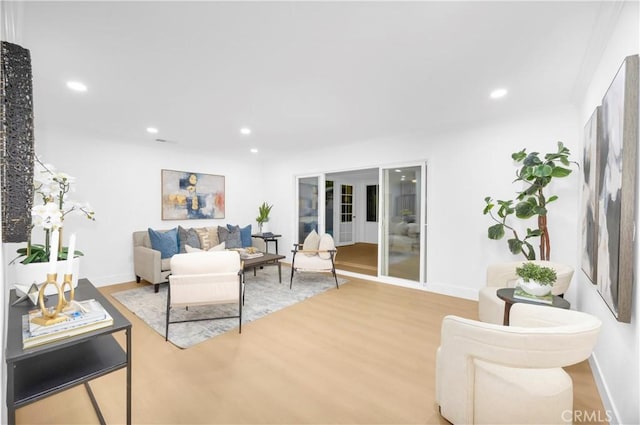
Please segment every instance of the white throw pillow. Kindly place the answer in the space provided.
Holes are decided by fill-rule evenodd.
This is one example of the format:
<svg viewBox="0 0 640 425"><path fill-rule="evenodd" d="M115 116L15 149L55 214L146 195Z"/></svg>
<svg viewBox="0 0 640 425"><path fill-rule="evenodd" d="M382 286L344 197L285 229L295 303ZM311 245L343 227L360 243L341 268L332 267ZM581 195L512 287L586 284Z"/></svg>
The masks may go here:
<svg viewBox="0 0 640 425"><path fill-rule="evenodd" d="M311 230L313 231L305 238L303 245L303 250L307 251L317 251L319 247L320 241L320 237L315 230ZM313 252L305 253L305 255L309 256L313 256L318 253Z"/></svg>
<svg viewBox="0 0 640 425"><path fill-rule="evenodd" d="M318 250L323 251L334 250L335 248L334 240L330 234L324 233L320 238L319 246ZM329 259L332 255L328 252L318 252L318 256L323 259Z"/></svg>
<svg viewBox="0 0 640 425"><path fill-rule="evenodd" d="M215 251L224 251L225 249L225 242L224 242L214 246L207 250L208 252ZM202 252L203 250L198 248L192 247L189 245L185 245L185 251L188 253L198 252Z"/></svg>
<svg viewBox="0 0 640 425"><path fill-rule="evenodd" d="M224 251L226 247L226 243L225 242L219 243L221 244L216 245L209 249L209 251Z"/></svg>

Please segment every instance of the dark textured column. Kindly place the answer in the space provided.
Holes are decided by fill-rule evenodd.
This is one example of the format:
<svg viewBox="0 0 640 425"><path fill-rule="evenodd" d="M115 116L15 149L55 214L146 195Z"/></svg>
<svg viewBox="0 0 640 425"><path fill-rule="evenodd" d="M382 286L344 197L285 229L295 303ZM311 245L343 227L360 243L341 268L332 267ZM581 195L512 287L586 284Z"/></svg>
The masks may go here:
<svg viewBox="0 0 640 425"><path fill-rule="evenodd" d="M34 149L32 78L30 51L17 45L2 41L0 52L0 149L2 212L2 242L26 242L29 236L31 224L31 211L33 200L33 171Z"/></svg>

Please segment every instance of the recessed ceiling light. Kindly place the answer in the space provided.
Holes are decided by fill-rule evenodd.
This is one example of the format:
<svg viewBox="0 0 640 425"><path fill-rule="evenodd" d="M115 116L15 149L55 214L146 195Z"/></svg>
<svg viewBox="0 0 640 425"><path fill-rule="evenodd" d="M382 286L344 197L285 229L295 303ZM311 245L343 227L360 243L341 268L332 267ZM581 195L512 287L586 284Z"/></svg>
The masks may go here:
<svg viewBox="0 0 640 425"><path fill-rule="evenodd" d="M504 97L507 93L507 90L502 88L494 90L490 93L490 97L493 99L496 99Z"/></svg>
<svg viewBox="0 0 640 425"><path fill-rule="evenodd" d="M401 171L401 169L395 169L395 172L400 173Z"/></svg>
<svg viewBox="0 0 640 425"><path fill-rule="evenodd" d="M258 153L258 149L254 148L253 148L249 150L251 151L249 152L254 153Z"/></svg>
<svg viewBox="0 0 640 425"><path fill-rule="evenodd" d="M147 132L152 134L156 134L158 133L158 129L153 127L147 127L146 130Z"/></svg>
<svg viewBox="0 0 640 425"><path fill-rule="evenodd" d="M251 134L251 129L247 127L244 127L240 129L240 133L244 135L248 135Z"/></svg>
<svg viewBox="0 0 640 425"><path fill-rule="evenodd" d="M68 81L66 84L68 88L75 91L82 92L86 92L88 87L84 84L80 82L74 81Z"/></svg>

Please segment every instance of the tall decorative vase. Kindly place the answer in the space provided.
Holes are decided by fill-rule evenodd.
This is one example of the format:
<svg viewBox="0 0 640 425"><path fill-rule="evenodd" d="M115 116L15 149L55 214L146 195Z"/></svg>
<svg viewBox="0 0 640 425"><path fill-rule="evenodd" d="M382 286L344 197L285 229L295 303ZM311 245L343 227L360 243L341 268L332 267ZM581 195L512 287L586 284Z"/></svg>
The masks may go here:
<svg viewBox="0 0 640 425"><path fill-rule="evenodd" d="M269 230L268 221L266 221L262 223L261 229L261 233L265 233L270 231Z"/></svg>
<svg viewBox="0 0 640 425"><path fill-rule="evenodd" d="M37 263L24 264L17 262L8 268L9 280L9 284L19 284L27 287L34 283L39 284L45 282L49 268L49 263L45 262ZM57 281L60 286L63 283L64 275L67 269L67 265L66 261L60 261L58 264L57 277ZM73 273L72 282L74 289L78 282L80 258L76 257L73 261ZM57 289L52 285L45 287L45 295L50 295L57 294Z"/></svg>

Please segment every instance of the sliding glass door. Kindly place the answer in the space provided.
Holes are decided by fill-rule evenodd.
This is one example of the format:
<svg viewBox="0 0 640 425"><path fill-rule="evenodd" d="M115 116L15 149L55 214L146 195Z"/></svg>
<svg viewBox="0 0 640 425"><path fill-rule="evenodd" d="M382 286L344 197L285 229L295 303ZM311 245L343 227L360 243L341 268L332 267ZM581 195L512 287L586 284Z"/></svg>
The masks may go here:
<svg viewBox="0 0 640 425"><path fill-rule="evenodd" d="M298 243L303 243L306 236L314 230L320 232L318 226L321 210L319 193L320 181L320 176L313 176L311 177L302 177L298 178Z"/></svg>
<svg viewBox="0 0 640 425"><path fill-rule="evenodd" d="M417 162L391 168L378 168L378 185L371 185L371 196L358 198L355 184L345 183L345 172L331 174L327 179L325 175L297 177L298 223L298 243L302 243L308 234L313 230L330 233L340 246L351 243L362 242L366 235L359 234L354 225L357 211L361 211L364 218L364 210L368 220L377 221L378 261L378 278L387 281L411 286L422 285L426 280L426 231L427 227L426 186L426 163ZM357 202L365 202L368 204L358 206ZM376 235L367 243L374 243Z"/></svg>
<svg viewBox="0 0 640 425"><path fill-rule="evenodd" d="M426 240L425 236L426 224L426 164L417 164L398 167L380 169L381 192L380 221L379 256L379 276L407 280L421 283L425 282L426 270Z"/></svg>

